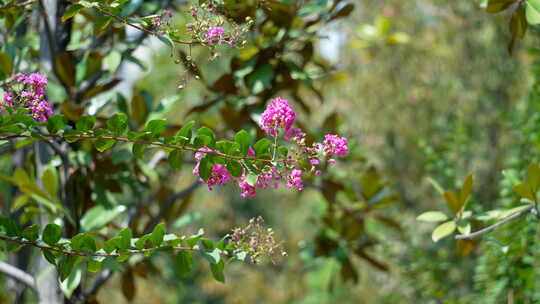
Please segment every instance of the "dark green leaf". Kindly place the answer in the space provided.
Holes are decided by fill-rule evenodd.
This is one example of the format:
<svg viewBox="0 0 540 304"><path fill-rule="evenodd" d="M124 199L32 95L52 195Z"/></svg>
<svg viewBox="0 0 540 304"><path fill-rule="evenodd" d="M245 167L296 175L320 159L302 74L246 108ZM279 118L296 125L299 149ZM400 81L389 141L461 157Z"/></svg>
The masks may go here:
<svg viewBox="0 0 540 304"><path fill-rule="evenodd" d="M242 155L247 155L247 153L251 143L251 136L244 130L240 130L242 131L237 132L234 138L236 142L240 144Z"/></svg>
<svg viewBox="0 0 540 304"><path fill-rule="evenodd" d="M190 252L186 250L181 250L183 251L179 251L175 258L175 264L176 270L177 270L181 277L186 277L189 272L191 271L193 264L193 260L191 252Z"/></svg>
<svg viewBox="0 0 540 304"><path fill-rule="evenodd" d="M126 114L124 113L115 113L107 122L108 131L109 129L113 134L117 136L121 136L127 129L128 123L128 118Z"/></svg>
<svg viewBox="0 0 540 304"><path fill-rule="evenodd" d="M223 271L224 271L224 267L225 265L223 260L222 259L219 263L215 264L210 263L210 268L214 279L220 282L225 283L225 279Z"/></svg>
<svg viewBox="0 0 540 304"><path fill-rule="evenodd" d="M22 235L24 238L31 242L33 242L37 240L39 236L39 225L35 224L32 225L27 227L23 230Z"/></svg>
<svg viewBox="0 0 540 304"><path fill-rule="evenodd" d="M156 247L162 244L165 233L164 228L164 223L160 223L155 227L150 235L150 240L155 247Z"/></svg>
<svg viewBox="0 0 540 304"><path fill-rule="evenodd" d="M42 238L44 242L51 246L53 246L57 244L61 237L61 227L55 224L50 223L44 229Z"/></svg>

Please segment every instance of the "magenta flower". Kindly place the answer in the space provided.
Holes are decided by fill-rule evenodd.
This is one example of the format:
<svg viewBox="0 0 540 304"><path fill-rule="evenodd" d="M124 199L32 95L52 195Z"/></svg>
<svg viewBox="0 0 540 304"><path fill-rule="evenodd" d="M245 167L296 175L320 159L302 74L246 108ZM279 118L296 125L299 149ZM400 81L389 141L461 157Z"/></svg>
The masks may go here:
<svg viewBox="0 0 540 304"><path fill-rule="evenodd" d="M12 76L13 83L9 83L3 98L1 104L11 107L19 107L28 109L30 112L29 114L35 119L41 122L46 122L53 112L51 104L45 99L46 92L45 87L48 83L47 77L38 73L32 73L28 75L19 73Z"/></svg>
<svg viewBox="0 0 540 304"><path fill-rule="evenodd" d="M214 26L216 27L211 27L207 32L206 36L207 42L210 45L217 41L217 44L221 45L224 41L224 36L225 32L223 28L219 26Z"/></svg>
<svg viewBox="0 0 540 304"><path fill-rule="evenodd" d="M212 168L211 176L209 177L207 181L200 179L201 182L207 184L209 190L212 190L213 185L223 186L227 184L232 178L232 177L224 165L218 164L214 164Z"/></svg>
<svg viewBox="0 0 540 304"><path fill-rule="evenodd" d="M31 114L34 118L40 122L46 122L48 119L53 113L51 106L48 101L44 100L41 101L31 106L30 109Z"/></svg>
<svg viewBox="0 0 540 304"><path fill-rule="evenodd" d="M298 169L293 169L291 173L287 178L287 182L286 186L289 188L293 188L294 187L296 188L300 191L304 189L304 185L302 184L302 180L301 176L302 174L302 170Z"/></svg>
<svg viewBox="0 0 540 304"><path fill-rule="evenodd" d="M261 117L261 126L264 131L268 134L275 136L277 136L280 128L284 129L286 134L288 133L295 121L296 117L296 113L292 109L287 100L283 99L279 97L277 97L272 100L263 113Z"/></svg>
<svg viewBox="0 0 540 304"><path fill-rule="evenodd" d="M13 107L13 94L10 92L5 92L3 97L1 105L4 105L9 107ZM4 110L2 109L0 109L0 110Z"/></svg>
<svg viewBox="0 0 540 304"><path fill-rule="evenodd" d="M349 150L348 145L348 141L346 138L342 137L332 134L326 134L323 143L324 154L327 156L334 156L332 155L340 156L344 156L348 154Z"/></svg>

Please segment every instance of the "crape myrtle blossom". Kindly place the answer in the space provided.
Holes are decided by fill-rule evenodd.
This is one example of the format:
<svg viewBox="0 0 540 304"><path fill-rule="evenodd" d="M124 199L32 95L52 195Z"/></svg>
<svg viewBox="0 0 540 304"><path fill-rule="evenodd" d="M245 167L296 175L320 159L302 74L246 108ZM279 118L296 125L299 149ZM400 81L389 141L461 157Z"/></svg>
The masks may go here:
<svg viewBox="0 0 540 304"><path fill-rule="evenodd" d="M219 26L216 26L209 28L207 34L206 33L207 45L211 45L217 42L218 45L221 45L224 41L224 36L225 32L223 28Z"/></svg>
<svg viewBox="0 0 540 304"><path fill-rule="evenodd" d="M36 73L32 73L28 75L19 73L12 76L5 84L5 92L0 104L1 105L16 109L17 108L25 108L29 110L29 114L35 119L41 122L46 122L53 112L51 105L45 98L46 93L45 88L48 83L46 76Z"/></svg>
<svg viewBox="0 0 540 304"><path fill-rule="evenodd" d="M243 161L238 161L242 167L242 174L238 177L233 177L225 164L213 164L209 173L209 177L205 180L201 178L199 180L207 185L209 190L213 190L213 186L223 186L232 181L241 191L240 197L245 198L256 196L258 189L265 189L270 187L277 188L281 182L289 189L300 191L304 189L303 177L308 174L317 176L322 174L321 167L325 158L327 163L335 163L334 157L342 157L347 155L349 151L348 140L335 134L327 134L322 142L315 142L309 145L306 142L306 134L303 130L293 127L296 118L296 114L287 100L280 97L276 97L270 101L261 117L260 127L269 135L273 137L274 143L266 153L273 155L267 162L256 161L252 160L249 166ZM203 146L194 155L197 162L192 173L199 177L200 163L207 153L220 152ZM280 153L277 153L279 146L278 141L280 135L289 143L288 152L282 155L283 158L279 158ZM247 161L258 156L254 149L250 146L247 151Z"/></svg>
<svg viewBox="0 0 540 304"><path fill-rule="evenodd" d="M261 117L261 126L264 131L268 134L274 136L278 136L280 128L284 129L285 133L289 132L296 119L296 113L292 109L287 100L277 97L272 100L263 113Z"/></svg>

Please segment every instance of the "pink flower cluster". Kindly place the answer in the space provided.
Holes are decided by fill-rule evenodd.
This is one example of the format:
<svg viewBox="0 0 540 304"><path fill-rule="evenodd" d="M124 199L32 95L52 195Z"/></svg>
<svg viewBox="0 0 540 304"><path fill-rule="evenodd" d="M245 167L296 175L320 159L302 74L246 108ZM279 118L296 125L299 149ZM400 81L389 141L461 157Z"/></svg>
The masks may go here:
<svg viewBox="0 0 540 304"><path fill-rule="evenodd" d="M45 122L52 114L52 108L49 102L45 98L45 88L48 83L46 76L36 73L32 73L28 75L19 73L12 76L11 79L6 82L7 89L0 104L7 107L16 108L20 107L29 109L31 116L41 122Z"/></svg>
<svg viewBox="0 0 540 304"><path fill-rule="evenodd" d="M261 116L261 127L266 133L275 137L282 134L284 138L293 144L293 148L285 159L279 160L275 159L278 147L273 145L273 153L272 162L266 162L262 168L255 167L259 173L255 176L243 167L241 177L235 178L228 172L227 167L221 164L214 164L211 170L210 177L206 180L199 178L201 182L207 184L210 191L214 185L224 186L230 181L234 181L240 190L242 198L252 197L256 195L258 189L265 189L270 186L277 188L283 182L288 189L304 190L302 175L310 172L316 175L320 175L321 171L318 167L325 158L329 164L335 162L334 156L345 156L349 153L348 139L334 134L326 134L322 143L306 144L306 134L300 129L292 127L296 118L296 114L286 99L275 97L269 104ZM193 172L198 177L201 159L208 153L218 152L203 146L195 155L197 163ZM256 157L254 150L250 147L247 154L248 157Z"/></svg>
<svg viewBox="0 0 540 304"><path fill-rule="evenodd" d="M282 127L289 138L294 133L302 132L298 129L291 129L291 128L295 121L296 117L296 113L292 109L287 100L283 99L279 97L277 97L272 100L263 113L261 117L261 126L264 131L268 134L276 137L279 133L279 129Z"/></svg>
<svg viewBox="0 0 540 304"><path fill-rule="evenodd" d="M212 45L214 43L218 43L216 44L221 45L225 40L224 41L224 36L225 32L223 28L219 26L216 26L209 28L206 35L207 43L208 45Z"/></svg>

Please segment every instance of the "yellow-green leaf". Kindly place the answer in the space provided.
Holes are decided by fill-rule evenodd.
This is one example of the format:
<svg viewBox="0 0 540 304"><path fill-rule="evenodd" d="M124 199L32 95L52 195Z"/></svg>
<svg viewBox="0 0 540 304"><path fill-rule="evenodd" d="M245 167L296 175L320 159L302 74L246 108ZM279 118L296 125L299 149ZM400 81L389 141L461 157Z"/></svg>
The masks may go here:
<svg viewBox="0 0 540 304"><path fill-rule="evenodd" d="M531 189L530 185L527 183L522 183L513 187L513 190L519 195L523 198L530 199L528 200L535 201L535 196Z"/></svg>
<svg viewBox="0 0 540 304"><path fill-rule="evenodd" d="M58 189L58 182L56 176L50 167L43 172L42 181L44 187L51 196L52 197L56 197Z"/></svg>
<svg viewBox="0 0 540 304"><path fill-rule="evenodd" d="M453 221L449 221L447 222L442 224L435 228L435 229L432 234L432 238L434 242L438 242L437 241L446 237L450 235L455 231L456 227L456 223Z"/></svg>
<svg viewBox="0 0 540 304"><path fill-rule="evenodd" d="M420 221L431 222L440 222L444 221L448 219L447 215L441 212L437 211L428 211L419 215L416 219Z"/></svg>
<svg viewBox="0 0 540 304"><path fill-rule="evenodd" d="M529 3L527 3L526 12L526 14L527 22L532 25L540 24L540 12L534 7Z"/></svg>
<svg viewBox="0 0 540 304"><path fill-rule="evenodd" d="M532 193L536 193L540 187L540 167L536 164L531 164L528 166L527 173L527 181L530 186Z"/></svg>

